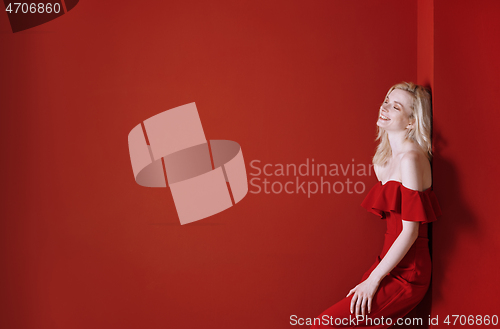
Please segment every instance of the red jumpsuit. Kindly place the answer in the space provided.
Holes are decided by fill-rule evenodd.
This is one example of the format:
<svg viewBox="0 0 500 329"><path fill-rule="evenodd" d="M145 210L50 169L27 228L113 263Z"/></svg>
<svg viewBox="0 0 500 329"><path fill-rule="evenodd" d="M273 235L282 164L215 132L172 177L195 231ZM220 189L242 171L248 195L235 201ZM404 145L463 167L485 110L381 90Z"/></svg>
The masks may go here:
<svg viewBox="0 0 500 329"><path fill-rule="evenodd" d="M421 222L418 238L401 261L387 276L383 278L373 298L371 313L359 322L355 322L355 314L350 314L350 304L352 295L341 300L318 316L319 320L310 328L352 328L356 327L373 328L388 328L396 324L397 319L403 317L413 309L423 298L428 289L431 277L431 262L428 244L428 233L427 223L435 221L442 213L432 187L422 192L410 189L404 186L398 181L391 180L383 184L379 181L369 192L361 204L362 207L386 220L387 224L387 230L382 251L368 271L364 273L360 282L364 281L381 261L402 230L402 220ZM424 324L428 319L422 319Z"/></svg>

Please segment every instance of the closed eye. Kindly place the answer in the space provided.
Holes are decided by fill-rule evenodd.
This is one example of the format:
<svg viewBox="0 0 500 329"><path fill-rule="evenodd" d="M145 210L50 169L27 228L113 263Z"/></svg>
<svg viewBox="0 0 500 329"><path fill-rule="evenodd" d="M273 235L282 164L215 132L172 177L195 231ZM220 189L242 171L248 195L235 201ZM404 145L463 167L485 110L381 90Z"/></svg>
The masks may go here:
<svg viewBox="0 0 500 329"><path fill-rule="evenodd" d="M394 110L395 109L399 111L400 109L398 107L394 106ZM387 98L384 102L386 105L388 102Z"/></svg>

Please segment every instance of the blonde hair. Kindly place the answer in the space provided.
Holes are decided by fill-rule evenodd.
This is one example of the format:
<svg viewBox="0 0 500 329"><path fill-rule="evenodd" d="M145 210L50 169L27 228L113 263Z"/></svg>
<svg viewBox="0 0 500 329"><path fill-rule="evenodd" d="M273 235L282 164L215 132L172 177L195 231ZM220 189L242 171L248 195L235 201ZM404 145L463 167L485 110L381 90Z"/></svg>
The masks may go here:
<svg viewBox="0 0 500 329"><path fill-rule="evenodd" d="M412 111L409 117L410 120L415 119L414 128L406 130L405 138L413 141L417 143L425 153L429 161L432 159L431 128L431 95L429 91L422 86L409 82L402 82L391 87L387 93L386 97L395 89L400 89L409 92L412 96L413 101L411 105L411 109ZM372 160L374 164L383 166L388 161L392 154L392 150L389 143L387 132L382 128L377 126L377 137L375 140L380 140Z"/></svg>

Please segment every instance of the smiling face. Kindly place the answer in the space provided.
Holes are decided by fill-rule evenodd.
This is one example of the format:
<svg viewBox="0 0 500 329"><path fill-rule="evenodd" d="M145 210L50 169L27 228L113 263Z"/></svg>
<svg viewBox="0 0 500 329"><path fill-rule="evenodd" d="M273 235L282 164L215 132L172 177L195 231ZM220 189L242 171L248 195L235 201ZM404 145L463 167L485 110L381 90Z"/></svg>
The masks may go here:
<svg viewBox="0 0 500 329"><path fill-rule="evenodd" d="M409 118L412 112L411 105L413 100L411 94L407 91L399 89L394 89L387 96L380 108L379 117L377 123L378 126L388 131L404 131L412 121Z"/></svg>

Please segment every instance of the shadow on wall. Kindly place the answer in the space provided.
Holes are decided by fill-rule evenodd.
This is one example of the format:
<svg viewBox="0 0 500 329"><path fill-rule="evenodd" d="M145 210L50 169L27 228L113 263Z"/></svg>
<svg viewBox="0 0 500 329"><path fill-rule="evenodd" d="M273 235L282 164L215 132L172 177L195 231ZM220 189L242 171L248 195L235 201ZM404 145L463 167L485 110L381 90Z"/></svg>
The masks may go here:
<svg viewBox="0 0 500 329"><path fill-rule="evenodd" d="M442 297L441 288L450 273L448 269L450 260L455 258L455 254L454 250L459 242L458 239L465 234L475 236L480 236L479 227L474 217L474 215L461 195L460 178L457 173L453 164L445 158L440 157L441 151L447 148L447 140L439 134L440 129L436 129L435 142L435 152L439 158L441 171L439 180L441 184L445 183L445 186L436 186L436 193L440 202L443 214L440 221L434 222L433 231L433 251L432 255L433 267L432 290L434 302L441 301ZM444 201L453 199L453 204L449 204ZM446 192L446 198L443 196Z"/></svg>

